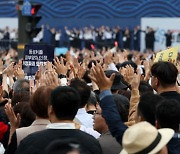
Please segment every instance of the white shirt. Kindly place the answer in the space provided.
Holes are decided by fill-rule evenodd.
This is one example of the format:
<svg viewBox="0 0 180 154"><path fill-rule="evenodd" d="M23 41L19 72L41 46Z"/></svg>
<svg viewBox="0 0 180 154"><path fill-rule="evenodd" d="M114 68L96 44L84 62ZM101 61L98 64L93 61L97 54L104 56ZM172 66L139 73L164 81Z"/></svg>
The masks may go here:
<svg viewBox="0 0 180 154"><path fill-rule="evenodd" d="M61 36L61 33L56 33L55 38L56 41L59 41Z"/></svg>
<svg viewBox="0 0 180 154"><path fill-rule="evenodd" d="M100 137L101 134L96 131L92 128L88 128L83 125L80 125L80 130L91 135L96 138L96 139Z"/></svg>
<svg viewBox="0 0 180 154"><path fill-rule="evenodd" d="M69 40L72 40L70 41L74 40L75 35L68 30L65 31L68 36L69 36Z"/></svg>
<svg viewBox="0 0 180 154"><path fill-rule="evenodd" d="M79 39L83 39L83 35L84 35L82 31L80 31Z"/></svg>
<svg viewBox="0 0 180 154"><path fill-rule="evenodd" d="M92 33L89 31L90 32L86 32L84 35L84 39L87 40L93 39Z"/></svg>
<svg viewBox="0 0 180 154"><path fill-rule="evenodd" d="M15 40L16 38L16 32L11 32L10 35L10 39Z"/></svg>
<svg viewBox="0 0 180 154"><path fill-rule="evenodd" d="M76 129L75 126L75 124L73 123L53 123L49 124L45 127L48 129ZM100 137L100 134L96 131L91 128L88 128L82 125L80 125L80 130L91 135L96 138L96 139Z"/></svg>
<svg viewBox="0 0 180 154"><path fill-rule="evenodd" d="M112 33L109 31L105 31L104 34L106 39L112 39Z"/></svg>
<svg viewBox="0 0 180 154"><path fill-rule="evenodd" d="M73 123L52 123L50 124L49 124L45 127L48 129L75 129L75 124Z"/></svg>
<svg viewBox="0 0 180 154"><path fill-rule="evenodd" d="M93 115L87 113L85 109L86 108L81 108L79 109L78 110L78 111L75 117L76 118L80 121L81 124L88 128L93 128Z"/></svg>

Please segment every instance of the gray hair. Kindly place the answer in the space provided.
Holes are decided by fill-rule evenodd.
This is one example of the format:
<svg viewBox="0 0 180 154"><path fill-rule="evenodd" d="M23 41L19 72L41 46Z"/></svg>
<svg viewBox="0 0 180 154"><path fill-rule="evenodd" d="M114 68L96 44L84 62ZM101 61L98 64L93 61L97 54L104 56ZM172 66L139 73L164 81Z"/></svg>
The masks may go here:
<svg viewBox="0 0 180 154"><path fill-rule="evenodd" d="M20 79L22 80L18 80L14 83L13 87L13 91L14 93L25 92L29 92L29 80L25 79Z"/></svg>

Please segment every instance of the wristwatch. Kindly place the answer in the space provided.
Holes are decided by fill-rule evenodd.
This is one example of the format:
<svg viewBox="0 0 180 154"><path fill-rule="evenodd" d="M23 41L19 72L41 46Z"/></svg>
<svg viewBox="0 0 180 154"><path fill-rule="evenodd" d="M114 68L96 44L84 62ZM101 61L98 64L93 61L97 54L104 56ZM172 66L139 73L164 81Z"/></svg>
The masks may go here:
<svg viewBox="0 0 180 154"><path fill-rule="evenodd" d="M58 78L62 79L60 78L66 78L66 75L60 74L59 73Z"/></svg>

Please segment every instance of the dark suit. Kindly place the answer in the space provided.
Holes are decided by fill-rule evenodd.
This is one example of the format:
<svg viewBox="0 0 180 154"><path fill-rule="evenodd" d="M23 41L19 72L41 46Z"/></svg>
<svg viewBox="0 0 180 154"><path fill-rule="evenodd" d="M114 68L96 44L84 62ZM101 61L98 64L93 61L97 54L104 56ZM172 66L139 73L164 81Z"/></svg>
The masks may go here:
<svg viewBox="0 0 180 154"><path fill-rule="evenodd" d="M77 140L82 147L83 147L83 151L90 151L91 154L102 154L102 151L99 142L93 137L92 136L81 131L76 129L49 129L34 133L30 135L23 140L21 142L16 152L16 154L42 154L45 152L45 148L53 141L57 140L58 139L67 139L69 138Z"/></svg>
<svg viewBox="0 0 180 154"><path fill-rule="evenodd" d="M166 47L170 47L172 42L171 39L172 41L172 33L168 34L165 34L166 38Z"/></svg>
<svg viewBox="0 0 180 154"><path fill-rule="evenodd" d="M167 99L172 99L177 101L180 102L180 94L178 92L174 91L166 91L168 92L164 92L160 94L162 96Z"/></svg>
<svg viewBox="0 0 180 154"><path fill-rule="evenodd" d="M120 153L120 152L122 149L121 145L117 142L115 138L113 137L112 136L110 132L111 131L107 131L107 132L102 134L98 140L102 148L103 154L116 154Z"/></svg>
<svg viewBox="0 0 180 154"><path fill-rule="evenodd" d="M174 137L169 141L169 142L167 146L168 148L168 154L179 154L180 152L180 138Z"/></svg>

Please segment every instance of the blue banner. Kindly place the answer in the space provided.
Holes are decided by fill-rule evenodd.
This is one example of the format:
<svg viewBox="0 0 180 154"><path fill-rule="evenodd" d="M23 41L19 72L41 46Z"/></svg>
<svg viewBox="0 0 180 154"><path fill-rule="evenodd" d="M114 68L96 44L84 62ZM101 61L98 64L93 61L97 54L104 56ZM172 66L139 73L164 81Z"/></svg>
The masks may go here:
<svg viewBox="0 0 180 154"><path fill-rule="evenodd" d="M25 78L28 79L34 79L34 77L40 65L45 66L47 61L52 62L54 57L54 46L50 45L38 44L35 44L31 45L26 45L25 47L23 63L23 69L25 73Z"/></svg>

